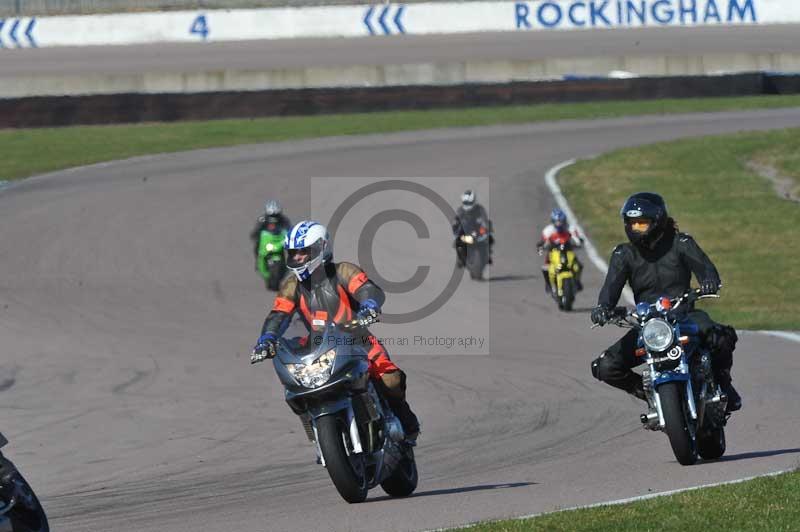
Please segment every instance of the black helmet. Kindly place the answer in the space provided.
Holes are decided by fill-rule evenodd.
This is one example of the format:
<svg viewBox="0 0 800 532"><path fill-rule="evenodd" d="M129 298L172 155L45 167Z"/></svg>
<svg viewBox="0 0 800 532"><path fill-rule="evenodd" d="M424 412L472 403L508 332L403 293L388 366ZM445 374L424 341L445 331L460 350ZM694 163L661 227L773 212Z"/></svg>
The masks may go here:
<svg viewBox="0 0 800 532"><path fill-rule="evenodd" d="M664 232L667 224L668 216L666 204L662 197L656 193L646 192L640 192L630 196L625 202L621 209L620 214L624 221L626 233L631 243L638 246L650 247L657 241ZM632 229L631 220L644 218L651 222L647 230L639 232Z"/></svg>

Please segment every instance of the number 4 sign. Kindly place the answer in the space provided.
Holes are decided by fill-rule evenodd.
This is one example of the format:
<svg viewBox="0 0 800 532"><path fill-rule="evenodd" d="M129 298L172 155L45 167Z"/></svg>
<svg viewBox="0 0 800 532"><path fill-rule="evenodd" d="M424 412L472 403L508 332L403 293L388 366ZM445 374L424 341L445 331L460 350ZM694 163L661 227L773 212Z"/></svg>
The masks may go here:
<svg viewBox="0 0 800 532"><path fill-rule="evenodd" d="M196 17L191 25L189 32L194 35L200 35L205 40L207 39L210 32L208 24L206 18L205 14L201 14Z"/></svg>

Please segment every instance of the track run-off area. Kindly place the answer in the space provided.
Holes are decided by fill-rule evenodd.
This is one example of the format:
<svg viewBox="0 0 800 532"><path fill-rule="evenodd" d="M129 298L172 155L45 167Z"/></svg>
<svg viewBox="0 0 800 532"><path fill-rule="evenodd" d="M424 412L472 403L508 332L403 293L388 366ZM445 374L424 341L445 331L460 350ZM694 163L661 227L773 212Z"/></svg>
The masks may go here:
<svg viewBox="0 0 800 532"><path fill-rule="evenodd" d="M675 462L666 437L640 429L641 404L590 377L589 361L622 333L614 328L590 331L588 314L602 282L602 273L588 263L575 313L559 313L542 288L534 241L555 201L544 181L545 172L559 162L623 147L685 137L800 126L800 108L769 111L564 122L323 139L156 155L68 170L17 182L0 192L0 325L5 355L0 366L0 384L8 451L42 498L54 530L82 532L244 530L420 530L625 498L789 469L800 459L800 362L797 344L779 337L744 334L735 353L734 375L746 405L727 426L728 450L724 459L685 468ZM336 178L417 178L438 184L455 206L463 183L488 178L487 201L498 239L489 283L462 282L457 295L465 311L487 310L489 355L395 354L394 359L408 374L410 401L424 423L417 451L421 484L413 498L392 501L376 489L363 505L342 502L290 409L269 363L250 367L248 355L272 299L254 271L248 233L266 198L278 197L293 220L309 216L322 187L336 187ZM378 229L375 264L394 280L408 277L420 264L452 268L453 252L449 241L422 245L406 225L394 222ZM427 332L457 328L463 316L451 311L432 313L418 327ZM336 237L340 244L357 237L343 229ZM377 334L392 335L392 325L380 324Z"/></svg>

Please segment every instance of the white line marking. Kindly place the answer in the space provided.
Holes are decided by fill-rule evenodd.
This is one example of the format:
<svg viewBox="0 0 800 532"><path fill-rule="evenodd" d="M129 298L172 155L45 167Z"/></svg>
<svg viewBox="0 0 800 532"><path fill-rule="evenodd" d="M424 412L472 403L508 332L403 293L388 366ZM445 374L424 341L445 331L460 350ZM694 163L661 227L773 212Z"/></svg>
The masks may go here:
<svg viewBox="0 0 800 532"><path fill-rule="evenodd" d="M585 247L588 257L595 266L604 274L608 271L608 265L598 252L597 249L588 237L588 233L582 227L563 194L557 182L557 176L560 171L572 165L576 162L573 158L559 164L548 170L545 175L545 182L556 201L558 205L567 215L569 222L576 227L585 239ZM632 306L634 303L633 294L627 286L626 286L623 292L624 297Z"/></svg>

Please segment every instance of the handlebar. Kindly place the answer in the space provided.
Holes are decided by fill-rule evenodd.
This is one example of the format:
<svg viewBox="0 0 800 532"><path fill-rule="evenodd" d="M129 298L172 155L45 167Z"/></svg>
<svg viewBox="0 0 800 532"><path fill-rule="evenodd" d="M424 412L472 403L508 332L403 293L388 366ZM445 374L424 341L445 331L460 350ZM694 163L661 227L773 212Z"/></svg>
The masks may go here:
<svg viewBox="0 0 800 532"><path fill-rule="evenodd" d="M669 300L670 304L669 311L672 312L684 304L691 304L699 300L706 299L717 299L721 297L717 294L710 294L702 295L700 289L691 289L680 296ZM629 318L634 318L639 317L635 308L629 311L627 307L619 306L612 310L607 323L612 323L621 327L631 327L635 325L629 321ZM594 324L591 328L593 329L602 325ZM648 306L651 308L657 305L654 303Z"/></svg>

